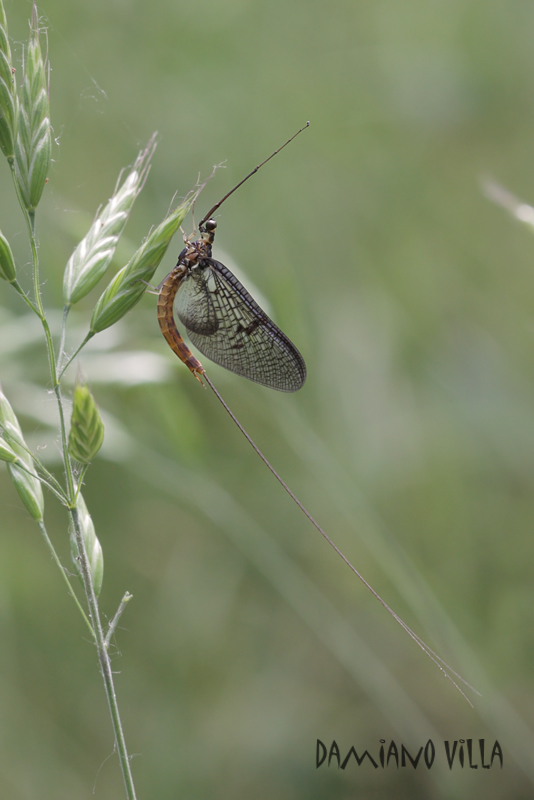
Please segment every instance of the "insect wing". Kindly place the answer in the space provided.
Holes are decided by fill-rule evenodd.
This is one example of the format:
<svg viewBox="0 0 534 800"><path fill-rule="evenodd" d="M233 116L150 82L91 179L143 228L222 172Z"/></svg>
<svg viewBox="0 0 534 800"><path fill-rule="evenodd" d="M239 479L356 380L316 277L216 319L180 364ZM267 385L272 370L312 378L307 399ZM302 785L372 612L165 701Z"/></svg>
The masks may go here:
<svg viewBox="0 0 534 800"><path fill-rule="evenodd" d="M224 265L213 259L206 259L183 279L176 296L175 309L178 317L185 326L191 341L205 356L226 369L258 383L280 391L293 392L302 387L306 377L306 368L302 356L285 334L277 327L257 304L238 280Z"/></svg>
<svg viewBox="0 0 534 800"><path fill-rule="evenodd" d="M177 316L185 326L189 333L197 333L204 336L210 336L216 333L219 323L205 276L204 271L197 267L187 274L182 280L177 292L174 306Z"/></svg>

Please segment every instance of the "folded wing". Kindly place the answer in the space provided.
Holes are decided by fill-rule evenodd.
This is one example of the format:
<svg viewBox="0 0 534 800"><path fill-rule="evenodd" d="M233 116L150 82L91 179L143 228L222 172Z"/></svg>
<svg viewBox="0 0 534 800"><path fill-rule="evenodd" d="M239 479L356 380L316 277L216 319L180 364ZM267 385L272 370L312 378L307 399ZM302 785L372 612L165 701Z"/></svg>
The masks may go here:
<svg viewBox="0 0 534 800"><path fill-rule="evenodd" d="M280 391L291 392L300 389L306 378L306 367L302 356L290 340L270 319L231 272L221 263L212 259L206 259L183 279L176 296L175 305L176 314L187 330L190 339L200 352L219 365L250 380Z"/></svg>

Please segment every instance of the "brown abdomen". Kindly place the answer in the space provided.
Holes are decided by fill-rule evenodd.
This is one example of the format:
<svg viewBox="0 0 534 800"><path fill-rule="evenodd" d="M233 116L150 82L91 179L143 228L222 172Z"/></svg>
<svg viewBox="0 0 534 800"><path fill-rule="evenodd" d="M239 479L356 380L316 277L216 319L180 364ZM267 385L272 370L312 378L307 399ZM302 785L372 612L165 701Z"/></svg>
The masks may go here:
<svg viewBox="0 0 534 800"><path fill-rule="evenodd" d="M206 371L199 361L192 354L179 333L174 319L173 306L175 297L183 276L183 268L181 267L173 270L162 284L157 303L157 317L163 335L172 350L189 369L198 380L202 382L201 377Z"/></svg>

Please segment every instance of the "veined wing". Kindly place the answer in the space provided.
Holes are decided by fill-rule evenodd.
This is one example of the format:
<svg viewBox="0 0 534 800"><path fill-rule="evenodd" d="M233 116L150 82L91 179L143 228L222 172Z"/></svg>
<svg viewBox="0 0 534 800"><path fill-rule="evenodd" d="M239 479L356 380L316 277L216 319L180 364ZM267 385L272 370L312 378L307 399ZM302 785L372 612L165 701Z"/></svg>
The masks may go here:
<svg viewBox="0 0 534 800"><path fill-rule="evenodd" d="M301 389L306 377L306 367L302 356L286 335L274 324L237 279L224 265L213 259L205 259L183 279L176 295L175 308L178 317L185 326L191 341L202 353L219 365L250 380L280 391L291 392Z"/></svg>

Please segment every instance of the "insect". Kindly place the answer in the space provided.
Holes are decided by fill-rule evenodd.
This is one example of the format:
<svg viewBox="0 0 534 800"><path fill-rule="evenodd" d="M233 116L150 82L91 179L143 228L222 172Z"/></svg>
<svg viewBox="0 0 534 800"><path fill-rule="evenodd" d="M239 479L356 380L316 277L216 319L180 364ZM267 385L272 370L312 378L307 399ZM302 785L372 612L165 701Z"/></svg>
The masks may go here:
<svg viewBox="0 0 534 800"><path fill-rule="evenodd" d="M296 347L259 306L232 272L220 262L211 257L217 222L211 217L228 197L308 126L309 122L259 165L209 210L199 224L200 239L193 241L186 240L176 266L161 284L157 306L158 321L163 335L171 348L199 381L206 370L188 348L177 328L173 311L185 327L191 341L200 352L219 365L254 382L283 392L294 392L301 388L306 378L305 362Z"/></svg>

